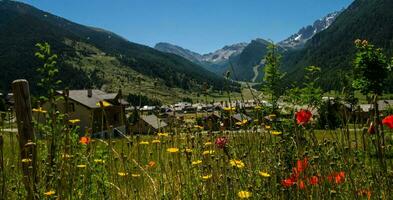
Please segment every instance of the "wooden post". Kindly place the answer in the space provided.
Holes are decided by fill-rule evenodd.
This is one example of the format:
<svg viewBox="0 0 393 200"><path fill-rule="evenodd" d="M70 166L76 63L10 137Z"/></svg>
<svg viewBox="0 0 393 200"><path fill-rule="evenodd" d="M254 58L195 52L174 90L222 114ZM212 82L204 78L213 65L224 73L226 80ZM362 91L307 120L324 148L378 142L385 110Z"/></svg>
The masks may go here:
<svg viewBox="0 0 393 200"><path fill-rule="evenodd" d="M32 112L30 96L28 81L21 79L23 80L15 80L12 84L12 88L14 96L15 102L15 109L17 121L18 133L18 138L20 150L20 160L22 164L23 176L23 181L28 194L27 199L35 199L37 178L36 173L37 168L36 163L37 154L35 146L35 138L33 126L32 121Z"/></svg>

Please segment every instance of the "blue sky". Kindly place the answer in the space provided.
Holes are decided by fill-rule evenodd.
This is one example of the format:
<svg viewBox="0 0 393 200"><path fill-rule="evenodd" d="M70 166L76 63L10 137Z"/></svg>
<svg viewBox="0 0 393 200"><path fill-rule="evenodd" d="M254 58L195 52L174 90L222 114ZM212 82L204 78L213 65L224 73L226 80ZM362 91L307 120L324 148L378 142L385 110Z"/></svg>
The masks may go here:
<svg viewBox="0 0 393 200"><path fill-rule="evenodd" d="M81 24L103 28L114 32L134 42L151 46L159 42L169 42L200 53L205 53L213 51L226 45L241 42L248 42L253 39L258 38L270 39L277 42L286 38L297 31L302 27L309 24L331 12L347 7L354 0L20 0L26 3Z"/></svg>

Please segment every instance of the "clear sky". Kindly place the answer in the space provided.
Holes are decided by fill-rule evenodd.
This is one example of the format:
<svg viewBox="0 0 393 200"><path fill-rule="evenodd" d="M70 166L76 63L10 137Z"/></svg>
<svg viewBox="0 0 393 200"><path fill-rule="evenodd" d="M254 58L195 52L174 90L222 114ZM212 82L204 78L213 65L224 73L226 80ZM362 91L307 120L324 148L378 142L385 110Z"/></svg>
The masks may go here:
<svg viewBox="0 0 393 200"><path fill-rule="evenodd" d="M354 0L20 0L43 10L81 24L103 28L112 31L134 42L151 46L159 42L169 42L200 53L206 53L221 48L226 45L241 42L248 42L253 39L258 38L270 39L276 42L280 41L295 33L302 27L309 24L331 12L347 7Z"/></svg>

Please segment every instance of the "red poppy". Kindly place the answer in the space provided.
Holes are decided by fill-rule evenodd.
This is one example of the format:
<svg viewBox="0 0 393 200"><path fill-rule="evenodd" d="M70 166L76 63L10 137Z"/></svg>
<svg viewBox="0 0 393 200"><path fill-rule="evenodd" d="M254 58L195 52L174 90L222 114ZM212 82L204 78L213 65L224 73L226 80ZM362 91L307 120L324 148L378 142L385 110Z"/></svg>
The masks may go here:
<svg viewBox="0 0 393 200"><path fill-rule="evenodd" d="M311 185L318 185L319 181L319 180L318 176L313 176L309 179L311 180L309 180Z"/></svg>
<svg viewBox="0 0 393 200"><path fill-rule="evenodd" d="M300 180L302 181L299 181L298 186L300 190L304 190L306 186L304 182L305 181Z"/></svg>
<svg viewBox="0 0 393 200"><path fill-rule="evenodd" d="M308 166L308 162L307 158L302 159L304 160L298 160L297 162L296 171L299 173L303 172L307 167Z"/></svg>
<svg viewBox="0 0 393 200"><path fill-rule="evenodd" d="M297 124L302 125L304 125L309 122L312 116L312 113L308 110L300 109L302 110L298 111L295 115L296 115Z"/></svg>
<svg viewBox="0 0 393 200"><path fill-rule="evenodd" d="M91 140L90 137L82 136L84 137L81 137L79 142L82 144L86 144L85 145L89 144Z"/></svg>
<svg viewBox="0 0 393 200"><path fill-rule="evenodd" d="M371 135L375 134L375 126L373 122L372 123L371 121L370 126L368 130L368 133Z"/></svg>
<svg viewBox="0 0 393 200"><path fill-rule="evenodd" d="M290 178L282 180L282 184L283 186L288 188L289 187L293 186L296 182L294 181Z"/></svg>
<svg viewBox="0 0 393 200"><path fill-rule="evenodd" d="M386 125L387 126L391 129L393 129L393 115L390 115L386 117L382 120L382 124Z"/></svg>
<svg viewBox="0 0 393 200"><path fill-rule="evenodd" d="M217 147L222 149L226 147L228 141L226 137L218 137L215 142L215 144Z"/></svg>
<svg viewBox="0 0 393 200"><path fill-rule="evenodd" d="M336 172L331 174L331 175L328 176L328 181L332 183L335 182L333 183L339 184L344 182L345 180L345 172L343 171L339 171L341 172Z"/></svg>

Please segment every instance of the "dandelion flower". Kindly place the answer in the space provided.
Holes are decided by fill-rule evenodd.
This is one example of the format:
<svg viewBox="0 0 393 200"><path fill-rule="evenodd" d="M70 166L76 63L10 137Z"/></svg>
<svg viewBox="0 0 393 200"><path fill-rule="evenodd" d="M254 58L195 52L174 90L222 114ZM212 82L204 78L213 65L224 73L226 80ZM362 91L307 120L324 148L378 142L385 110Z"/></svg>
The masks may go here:
<svg viewBox="0 0 393 200"><path fill-rule="evenodd" d="M202 160L195 160L197 161L192 161L192 165L198 165L202 163Z"/></svg>
<svg viewBox="0 0 393 200"><path fill-rule="evenodd" d="M215 151L213 150L208 150L206 151L205 151L201 154L203 155L214 154Z"/></svg>
<svg viewBox="0 0 393 200"><path fill-rule="evenodd" d="M245 167L245 164L240 160L231 159L230 161L230 165L233 167L237 167L237 168L241 169Z"/></svg>
<svg viewBox="0 0 393 200"><path fill-rule="evenodd" d="M274 135L281 135L283 133L279 131L272 131L271 134Z"/></svg>
<svg viewBox="0 0 393 200"><path fill-rule="evenodd" d="M149 145L149 142L145 141L142 141L138 144L143 145Z"/></svg>
<svg viewBox="0 0 393 200"><path fill-rule="evenodd" d="M77 164L77 168L86 168L86 165L82 164L78 165Z"/></svg>
<svg viewBox="0 0 393 200"><path fill-rule="evenodd" d="M118 172L118 175L122 177L127 176L129 174L125 172Z"/></svg>
<svg viewBox="0 0 393 200"><path fill-rule="evenodd" d="M162 141L155 139L157 140L152 140L153 145L154 144L157 144L161 142Z"/></svg>
<svg viewBox="0 0 393 200"><path fill-rule="evenodd" d="M201 129L203 129L203 126L195 125L194 128Z"/></svg>
<svg viewBox="0 0 393 200"><path fill-rule="evenodd" d="M236 108L232 107L224 107L224 111L235 111Z"/></svg>
<svg viewBox="0 0 393 200"><path fill-rule="evenodd" d="M267 125L265 125L265 129L270 130L271 128L271 126Z"/></svg>
<svg viewBox="0 0 393 200"><path fill-rule="evenodd" d="M170 135L167 133L158 133L158 136L163 137L168 137Z"/></svg>
<svg viewBox="0 0 393 200"><path fill-rule="evenodd" d="M99 159L94 159L94 162L100 164L104 164L105 162L105 160Z"/></svg>
<svg viewBox="0 0 393 200"><path fill-rule="evenodd" d="M270 177L271 175L270 174L266 172L260 171L259 174L260 175L263 177Z"/></svg>
<svg viewBox="0 0 393 200"><path fill-rule="evenodd" d="M132 177L140 177L142 175L138 174L131 174Z"/></svg>
<svg viewBox="0 0 393 200"><path fill-rule="evenodd" d="M38 107L40 108L36 108L32 109L33 112L42 113L47 113L47 111L43 109L41 108L43 107Z"/></svg>
<svg viewBox="0 0 393 200"><path fill-rule="evenodd" d="M55 194L55 191L54 190L50 190L50 191L44 193L45 196L51 196Z"/></svg>
<svg viewBox="0 0 393 200"><path fill-rule="evenodd" d="M211 174L208 175L206 175L202 176L202 179L207 180L213 177L212 176Z"/></svg>
<svg viewBox="0 0 393 200"><path fill-rule="evenodd" d="M73 120L69 120L69 121L71 124L75 124L80 122L80 119L71 119Z"/></svg>
<svg viewBox="0 0 393 200"><path fill-rule="evenodd" d="M171 153L175 153L179 152L179 149L177 148L171 147L173 148L169 148L168 147L167 152Z"/></svg>
<svg viewBox="0 0 393 200"><path fill-rule="evenodd" d="M183 151L187 153L192 153L194 151L191 149L187 148Z"/></svg>
<svg viewBox="0 0 393 200"><path fill-rule="evenodd" d="M212 142L207 142L203 145L207 146L212 145Z"/></svg>
<svg viewBox="0 0 393 200"><path fill-rule="evenodd" d="M33 161L29 158L25 158L20 161L23 163L29 163Z"/></svg>
<svg viewBox="0 0 393 200"><path fill-rule="evenodd" d="M242 199L246 199L251 197L252 195L252 193L247 191L241 191L239 192L238 193L238 197Z"/></svg>

